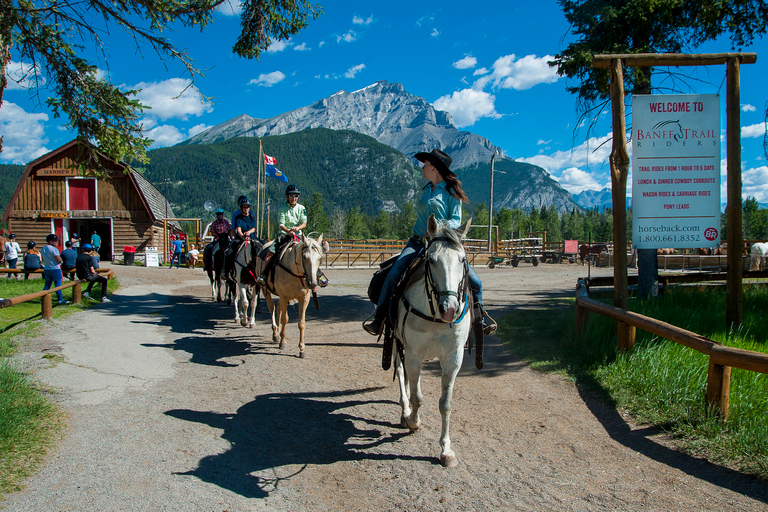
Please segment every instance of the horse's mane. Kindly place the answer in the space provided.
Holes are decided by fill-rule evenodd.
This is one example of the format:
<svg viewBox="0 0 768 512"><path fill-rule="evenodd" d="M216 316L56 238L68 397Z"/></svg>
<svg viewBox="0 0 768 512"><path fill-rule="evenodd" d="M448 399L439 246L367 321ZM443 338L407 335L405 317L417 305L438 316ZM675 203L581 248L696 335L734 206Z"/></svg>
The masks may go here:
<svg viewBox="0 0 768 512"><path fill-rule="evenodd" d="M432 239L443 237L447 239L448 243L457 249L463 249L463 245L460 232L456 230L449 227L446 221L441 221L438 226L437 231L433 234Z"/></svg>

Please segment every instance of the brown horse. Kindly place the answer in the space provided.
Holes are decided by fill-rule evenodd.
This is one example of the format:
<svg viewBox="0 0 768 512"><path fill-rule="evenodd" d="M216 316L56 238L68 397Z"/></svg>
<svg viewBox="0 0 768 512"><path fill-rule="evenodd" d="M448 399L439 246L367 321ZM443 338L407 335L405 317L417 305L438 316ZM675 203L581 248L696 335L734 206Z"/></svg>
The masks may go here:
<svg viewBox="0 0 768 512"><path fill-rule="evenodd" d="M579 247L579 254L582 265L584 264L585 259L589 257L592 261L604 252L607 252L607 243L596 243L594 244L581 244Z"/></svg>
<svg viewBox="0 0 768 512"><path fill-rule="evenodd" d="M322 233L317 240L303 234L297 242L290 243L280 254L275 254L272 258L279 258L273 274L268 275L265 285L261 286L271 314L273 337L273 342L278 343L281 350L286 348L285 330L288 319L287 307L290 301L298 301L299 351L302 358L306 356L304 339L306 310L313 292L318 285L317 278L324 250ZM260 257L256 274L261 273L264 263ZM279 298L276 306L271 295L277 295Z"/></svg>

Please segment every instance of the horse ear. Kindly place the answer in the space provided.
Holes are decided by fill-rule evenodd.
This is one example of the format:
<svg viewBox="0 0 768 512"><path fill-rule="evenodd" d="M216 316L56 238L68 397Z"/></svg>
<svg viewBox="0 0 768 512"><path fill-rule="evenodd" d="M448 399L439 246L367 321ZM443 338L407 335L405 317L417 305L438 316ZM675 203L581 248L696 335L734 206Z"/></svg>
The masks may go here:
<svg viewBox="0 0 768 512"><path fill-rule="evenodd" d="M460 226L458 230L460 234L462 239L465 238L470 228L473 218L471 217L461 226Z"/></svg>
<svg viewBox="0 0 768 512"><path fill-rule="evenodd" d="M436 232L438 228L438 223L436 219L434 214L431 214L428 220L427 229L429 236L432 237Z"/></svg>

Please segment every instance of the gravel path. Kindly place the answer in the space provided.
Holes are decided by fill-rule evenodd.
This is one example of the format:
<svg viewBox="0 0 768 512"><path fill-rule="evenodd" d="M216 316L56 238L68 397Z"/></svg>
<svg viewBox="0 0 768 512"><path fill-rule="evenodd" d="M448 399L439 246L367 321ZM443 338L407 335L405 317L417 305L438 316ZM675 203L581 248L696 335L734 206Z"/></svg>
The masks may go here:
<svg viewBox="0 0 768 512"><path fill-rule="evenodd" d="M36 378L56 390L52 397L68 414L68 429L37 475L29 479L24 490L7 496L0 506L9 511L107 511L394 510L574 510L768 510L767 484L675 451L667 439L582 394L569 380L530 370L492 338L487 339L484 370L477 371L470 356L457 379L451 435L460 466L448 470L439 465L439 366L434 362L425 363L423 428L413 435L400 428L397 389L390 373L380 369L381 346L359 326L372 308L365 295L371 270L330 270L331 286L321 291L321 310L308 309L307 359L299 359L295 306L290 307L289 348L282 354L272 343L266 314L257 314L257 328L249 330L234 324L232 307L211 302L207 279L200 270L114 266L123 287L110 302L54 322L41 337L30 341L20 359L34 370ZM486 303L495 316L557 296L568 296L587 268L569 264L533 266L523 263L517 268L477 269L486 286ZM42 359L44 353L60 354L62 358ZM610 274L611 269L595 269L595 274Z"/></svg>

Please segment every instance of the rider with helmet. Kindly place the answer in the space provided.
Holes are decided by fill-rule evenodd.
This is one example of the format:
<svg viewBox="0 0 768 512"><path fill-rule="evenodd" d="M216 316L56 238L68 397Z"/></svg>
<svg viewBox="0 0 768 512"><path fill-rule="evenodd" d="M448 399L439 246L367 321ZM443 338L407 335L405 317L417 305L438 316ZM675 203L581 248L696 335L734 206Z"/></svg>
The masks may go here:
<svg viewBox="0 0 768 512"><path fill-rule="evenodd" d="M258 284L265 285L267 277L274 267L273 256L277 252L286 244L302 233L302 229L306 227L307 223L307 216L305 207L298 203L301 191L298 185L292 184L286 188L285 194L286 198L286 203L280 206L278 210L278 221L280 232L276 238L275 243L270 245L264 257L264 264L261 275L257 279Z"/></svg>
<svg viewBox="0 0 768 512"><path fill-rule="evenodd" d="M235 234L235 241L227 247L225 261L225 275L231 271L233 267L234 256L241 246L243 241L251 239L257 240L256 233L256 217L251 211L251 203L247 196L241 195L238 200L239 211L233 214L232 227Z"/></svg>
<svg viewBox="0 0 768 512"><path fill-rule="evenodd" d="M228 220L224 218L224 210L220 207L215 210L216 218L212 223L210 227L210 232L214 239L215 240L219 240L220 236L224 234L229 234L231 228L231 224Z"/></svg>

